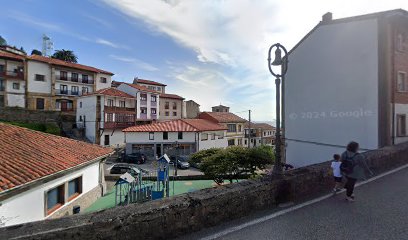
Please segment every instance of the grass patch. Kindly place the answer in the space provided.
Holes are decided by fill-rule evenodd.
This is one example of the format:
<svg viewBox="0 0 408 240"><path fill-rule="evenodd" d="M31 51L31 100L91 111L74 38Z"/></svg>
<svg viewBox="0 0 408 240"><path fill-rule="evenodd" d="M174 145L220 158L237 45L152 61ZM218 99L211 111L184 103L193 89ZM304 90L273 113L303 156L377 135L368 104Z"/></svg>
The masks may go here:
<svg viewBox="0 0 408 240"><path fill-rule="evenodd" d="M4 123L22 127L30 129L47 133L60 136L61 135L61 131L59 127L55 124L49 123L43 124L45 123L31 123L13 122L8 122L4 121Z"/></svg>

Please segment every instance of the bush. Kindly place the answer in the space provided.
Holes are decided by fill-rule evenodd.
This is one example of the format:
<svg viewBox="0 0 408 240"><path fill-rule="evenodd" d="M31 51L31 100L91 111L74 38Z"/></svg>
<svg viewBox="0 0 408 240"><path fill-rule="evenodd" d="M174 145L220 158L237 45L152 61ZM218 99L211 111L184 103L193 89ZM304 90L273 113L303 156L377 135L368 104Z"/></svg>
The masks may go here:
<svg viewBox="0 0 408 240"><path fill-rule="evenodd" d="M34 130L51 134L56 135L61 135L60 128L55 124L51 124L35 123L31 123L13 122L4 122L13 125L22 127Z"/></svg>

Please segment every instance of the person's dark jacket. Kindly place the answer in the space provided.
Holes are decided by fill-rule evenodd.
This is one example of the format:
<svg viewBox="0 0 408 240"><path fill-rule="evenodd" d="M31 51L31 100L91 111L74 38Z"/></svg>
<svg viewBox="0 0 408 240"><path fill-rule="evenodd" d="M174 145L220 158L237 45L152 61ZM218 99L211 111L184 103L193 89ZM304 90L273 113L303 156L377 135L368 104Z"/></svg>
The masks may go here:
<svg viewBox="0 0 408 240"><path fill-rule="evenodd" d="M366 179L368 174L372 175L372 173L368 166L365 158L362 154L350 152L351 151L345 151L341 156L341 160L344 161L352 161L354 166L353 169L352 173L348 174L346 174L346 177L355 178L353 179L361 180Z"/></svg>

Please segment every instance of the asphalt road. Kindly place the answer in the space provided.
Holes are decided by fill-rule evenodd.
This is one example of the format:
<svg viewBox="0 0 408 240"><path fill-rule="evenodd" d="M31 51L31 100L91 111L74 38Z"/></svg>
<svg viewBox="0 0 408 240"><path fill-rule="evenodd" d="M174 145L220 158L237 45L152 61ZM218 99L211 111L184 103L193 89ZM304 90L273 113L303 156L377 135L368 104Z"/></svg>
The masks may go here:
<svg viewBox="0 0 408 240"><path fill-rule="evenodd" d="M408 168L399 171L360 186L355 189L356 201L352 203L345 201L345 192L296 210L290 211L282 215L272 218L268 218L275 212L265 211L246 218L233 221L229 223L186 236L180 239L222 239L226 240L273 239L291 240L295 239L310 240L314 239L347 240L362 240L393 239L404 240L408 239ZM262 219L270 219L265 221L259 221ZM252 222L257 224L247 224Z"/></svg>

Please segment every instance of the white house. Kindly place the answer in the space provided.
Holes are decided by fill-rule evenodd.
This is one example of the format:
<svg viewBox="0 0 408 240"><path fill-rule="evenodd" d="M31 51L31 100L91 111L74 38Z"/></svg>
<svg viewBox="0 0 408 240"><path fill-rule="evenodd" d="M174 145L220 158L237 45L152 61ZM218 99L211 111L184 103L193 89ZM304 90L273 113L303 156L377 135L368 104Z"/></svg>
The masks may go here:
<svg viewBox="0 0 408 240"><path fill-rule="evenodd" d="M306 35L289 53L289 62L287 75L284 80L285 84L285 112L286 162L298 167L329 160L333 154L342 152L349 141L358 141L362 149L374 149L408 140L406 127L408 110L408 84L407 80L408 64L408 13L402 9L340 19L332 20L332 13L325 14L321 22Z"/></svg>
<svg viewBox="0 0 408 240"><path fill-rule="evenodd" d="M250 125L248 121L245 125L245 130L244 128L245 133L244 146L246 146L255 147L263 145L267 145L270 146L274 145L275 135L275 127L272 126L266 123L253 123L252 121Z"/></svg>
<svg viewBox="0 0 408 240"><path fill-rule="evenodd" d="M80 96L77 101L76 114L76 118L77 128L82 129L87 139L94 143L106 146L111 146L124 145L124 136L122 129L135 125L136 121L136 106L137 102L135 97L119 90L115 88L106 88L93 92L93 93Z"/></svg>
<svg viewBox="0 0 408 240"><path fill-rule="evenodd" d="M86 143L6 124L0 123L0 227L7 226L72 214L78 205L82 211L104 193L104 179L102 161L114 150Z"/></svg>
<svg viewBox="0 0 408 240"><path fill-rule="evenodd" d="M25 94L26 84L24 74L24 55L17 54L6 50L0 49L0 107L18 107L25 108Z"/></svg>
<svg viewBox="0 0 408 240"><path fill-rule="evenodd" d="M172 120L144 125L135 126L124 129L126 146L126 153L128 154L138 152L144 153L147 157L151 158L165 154L174 155L178 150L178 154L183 155L188 155L200 150L212 148L223 148L227 147L226 132L227 128L219 124L203 119L181 119L177 120ZM176 150L176 145L178 145L178 149Z"/></svg>

